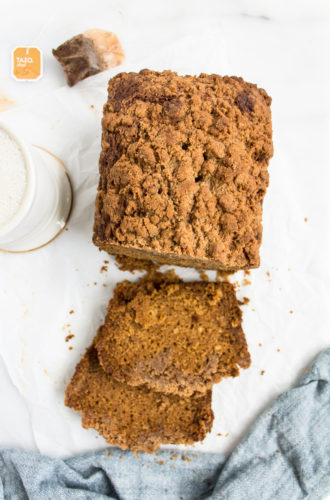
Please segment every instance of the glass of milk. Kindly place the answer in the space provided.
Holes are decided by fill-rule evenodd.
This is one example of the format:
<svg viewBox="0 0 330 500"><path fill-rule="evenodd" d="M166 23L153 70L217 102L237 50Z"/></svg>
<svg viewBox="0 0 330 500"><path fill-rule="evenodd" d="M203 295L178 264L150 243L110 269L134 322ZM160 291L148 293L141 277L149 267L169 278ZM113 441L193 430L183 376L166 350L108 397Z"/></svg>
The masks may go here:
<svg viewBox="0 0 330 500"><path fill-rule="evenodd" d="M10 252L26 252L42 247L54 239L64 228L70 215L72 206L72 188L69 176L63 164L52 154L39 146L26 146L20 138L4 124L0 123L0 250Z"/></svg>

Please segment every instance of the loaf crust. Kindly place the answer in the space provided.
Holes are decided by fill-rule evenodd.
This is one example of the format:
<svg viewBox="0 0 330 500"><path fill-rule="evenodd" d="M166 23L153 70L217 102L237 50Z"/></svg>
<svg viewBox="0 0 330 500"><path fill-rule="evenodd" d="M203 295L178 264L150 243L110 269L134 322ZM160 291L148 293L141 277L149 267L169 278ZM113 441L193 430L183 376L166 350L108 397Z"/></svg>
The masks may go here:
<svg viewBox="0 0 330 500"><path fill-rule="evenodd" d="M108 100L104 107L102 145L100 160L100 178L96 203L93 241L100 248L112 254L123 254L136 258L153 259L157 262L210 269L232 270L252 268L259 266L259 249L262 237L262 204L268 183L268 162L273 153L270 98L263 89L246 82L242 78L202 74L198 77L178 75L170 71L157 72L144 70L139 73L121 73L109 81Z"/></svg>

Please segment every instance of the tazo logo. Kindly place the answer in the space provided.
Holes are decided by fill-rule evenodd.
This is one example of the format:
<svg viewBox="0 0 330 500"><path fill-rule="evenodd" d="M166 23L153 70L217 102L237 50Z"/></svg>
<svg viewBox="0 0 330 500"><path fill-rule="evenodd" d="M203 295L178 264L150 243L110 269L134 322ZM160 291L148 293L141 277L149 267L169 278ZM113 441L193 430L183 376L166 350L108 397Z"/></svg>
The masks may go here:
<svg viewBox="0 0 330 500"><path fill-rule="evenodd" d="M17 66L18 65L20 65L28 63L32 63L33 61L34 60L30 57L16 57Z"/></svg>

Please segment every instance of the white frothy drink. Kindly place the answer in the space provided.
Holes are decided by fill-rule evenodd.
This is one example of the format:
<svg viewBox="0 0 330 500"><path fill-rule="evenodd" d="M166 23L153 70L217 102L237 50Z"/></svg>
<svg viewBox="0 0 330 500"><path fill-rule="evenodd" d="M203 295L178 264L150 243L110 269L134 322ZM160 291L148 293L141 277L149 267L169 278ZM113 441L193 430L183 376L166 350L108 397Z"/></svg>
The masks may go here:
<svg viewBox="0 0 330 500"><path fill-rule="evenodd" d="M18 212L23 201L27 186L27 171L25 159L22 151L17 143L4 129L0 127L0 229L10 222Z"/></svg>

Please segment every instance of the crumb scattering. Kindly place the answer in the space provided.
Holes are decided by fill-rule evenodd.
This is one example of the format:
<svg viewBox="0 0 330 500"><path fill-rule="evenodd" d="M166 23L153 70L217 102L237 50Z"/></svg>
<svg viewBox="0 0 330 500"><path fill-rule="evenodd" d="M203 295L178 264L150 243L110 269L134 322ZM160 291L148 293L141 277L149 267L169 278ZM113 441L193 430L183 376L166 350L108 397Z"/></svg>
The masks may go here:
<svg viewBox="0 0 330 500"><path fill-rule="evenodd" d="M119 270L124 271L128 271L135 275L135 271L146 271L148 272L155 271L160 268L160 264L158 264L152 261L141 259L134 258L123 255L117 255L115 261L118 266Z"/></svg>
<svg viewBox="0 0 330 500"><path fill-rule="evenodd" d="M65 342L69 342L73 337L74 339L74 334L70 334L65 337Z"/></svg>
<svg viewBox="0 0 330 500"><path fill-rule="evenodd" d="M107 265L103 265L100 270L100 273L103 273L108 271L108 266Z"/></svg>
<svg viewBox="0 0 330 500"><path fill-rule="evenodd" d="M200 275L201 280L207 282L209 281L209 278L206 272L202 269L199 269L197 270L199 275Z"/></svg>
<svg viewBox="0 0 330 500"><path fill-rule="evenodd" d="M184 461L192 462L192 459L184 455L182 457L183 462Z"/></svg>
<svg viewBox="0 0 330 500"><path fill-rule="evenodd" d="M238 303L241 305L247 305L250 301L251 300L247 297L243 297L243 299L242 300L238 300Z"/></svg>
<svg viewBox="0 0 330 500"><path fill-rule="evenodd" d="M245 278L244 280L243 278L243 286L246 286L251 285L251 281Z"/></svg>
<svg viewBox="0 0 330 500"><path fill-rule="evenodd" d="M216 280L217 282L222 281L230 282L229 277L230 276L236 273L234 272L236 271L229 271L217 270L216 275Z"/></svg>

